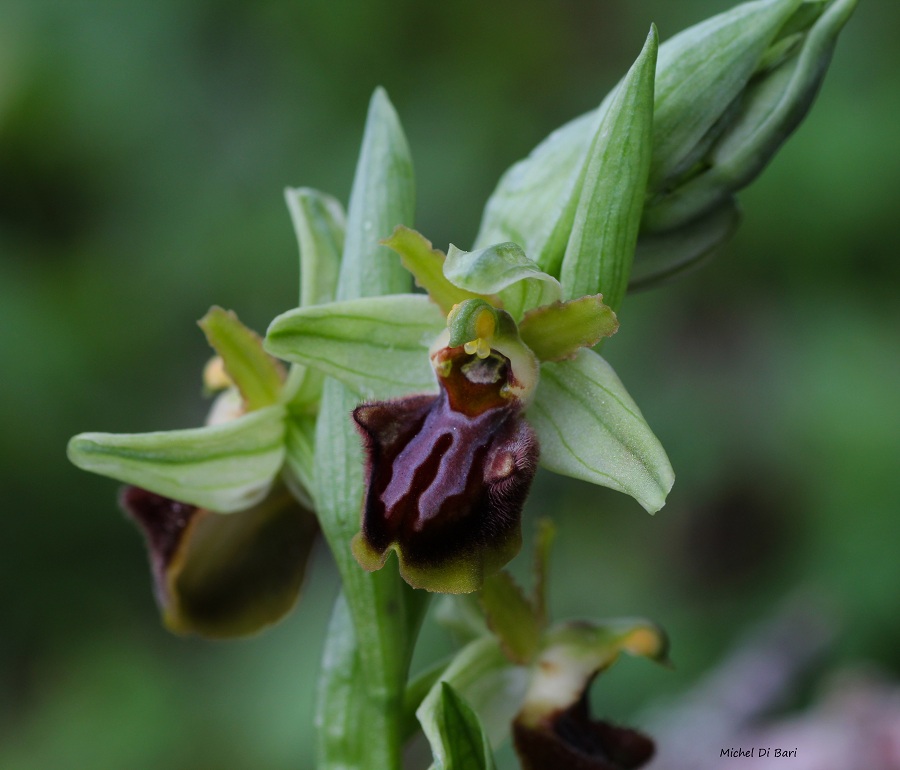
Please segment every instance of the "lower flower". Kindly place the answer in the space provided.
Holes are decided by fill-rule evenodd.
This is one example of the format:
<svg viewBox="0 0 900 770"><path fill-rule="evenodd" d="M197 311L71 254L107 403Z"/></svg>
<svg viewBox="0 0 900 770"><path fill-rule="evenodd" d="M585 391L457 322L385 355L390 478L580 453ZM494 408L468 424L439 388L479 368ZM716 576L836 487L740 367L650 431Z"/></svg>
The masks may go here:
<svg viewBox="0 0 900 770"><path fill-rule="evenodd" d="M240 636L256 632L280 619L292 608L299 594L317 526L314 515L298 504L283 486L275 485L266 498L252 507L233 513L221 514L164 497L135 486L124 487L120 499L122 507L144 532L149 551L157 598L166 627L178 633L193 633L215 638Z"/></svg>

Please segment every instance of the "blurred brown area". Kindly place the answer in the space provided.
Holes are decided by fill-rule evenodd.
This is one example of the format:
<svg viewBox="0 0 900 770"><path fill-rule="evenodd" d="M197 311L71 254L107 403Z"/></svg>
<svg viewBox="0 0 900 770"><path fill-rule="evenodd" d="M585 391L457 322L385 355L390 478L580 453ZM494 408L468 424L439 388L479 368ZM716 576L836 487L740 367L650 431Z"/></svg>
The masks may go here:
<svg viewBox="0 0 900 770"><path fill-rule="evenodd" d="M195 323L213 303L234 309L257 331L296 301L296 247L281 192L286 185L315 186L347 199L369 93L385 85L403 120L417 165L418 228L439 246L471 244L485 200L501 172L559 124L597 104L635 57L652 20L664 38L730 5L712 0L627 0L499 3L221 2L186 0L126 5L102 0L7 0L0 4L0 449L5 517L0 544L0 762L3 770L312 767L312 688L335 581L329 557L318 551L304 598L290 619L259 638L226 645L173 638L158 625L141 538L115 507L115 483L83 474L65 462L67 437L82 430L140 431L198 425L205 411L199 374L209 352ZM848 665L877 664L888 679L900 675L898 408L896 206L899 50L890 35L900 22L900 5L862 2L840 41L830 73L809 118L757 183L743 194L745 223L717 261L670 285L628 298L620 331L604 350L669 452L678 478L668 506L653 518L624 496L540 473L525 526L548 512L560 525L551 585L554 616L649 615L665 625L673 640L674 674L628 660L597 683L594 712L624 720L660 696L688 692L754 621L767 616L796 585L814 586L834 606L837 629L815 677ZM442 631L427 627L421 661L446 648ZM801 690L786 710L811 702L813 689Z"/></svg>

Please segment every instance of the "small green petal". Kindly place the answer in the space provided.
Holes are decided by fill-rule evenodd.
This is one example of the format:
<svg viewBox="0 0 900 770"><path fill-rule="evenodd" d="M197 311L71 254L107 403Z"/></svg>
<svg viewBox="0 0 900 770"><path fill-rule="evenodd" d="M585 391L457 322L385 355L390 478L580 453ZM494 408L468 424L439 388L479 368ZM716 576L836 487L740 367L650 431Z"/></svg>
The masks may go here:
<svg viewBox="0 0 900 770"><path fill-rule="evenodd" d="M263 350L262 339L254 332L242 324L235 313L214 306L198 323L206 335L208 341L221 357L227 374L238 388L245 402L247 410L251 411L278 403L285 375L282 365Z"/></svg>
<svg viewBox="0 0 900 770"><path fill-rule="evenodd" d="M449 313L455 304L481 296L460 288L449 281L444 274L445 255L441 251L432 248L432 243L415 230L399 225L389 237L381 242L395 251L400 255L403 266L414 276L416 285L426 290L429 296L445 314Z"/></svg>
<svg viewBox="0 0 900 770"><path fill-rule="evenodd" d="M537 308L528 312L519 325L519 332L523 341L541 361L557 361L573 358L582 347L592 347L618 330L619 325L615 313L603 301L602 295L595 295Z"/></svg>
<svg viewBox="0 0 900 770"><path fill-rule="evenodd" d="M510 242L498 244L470 252L465 252L451 245L444 265L444 273L447 279L458 287L480 295L498 295L503 303L503 307L515 320L519 320L526 310L561 300L561 289L558 281L542 271L536 263L527 257L519 245Z"/></svg>
<svg viewBox="0 0 900 770"><path fill-rule="evenodd" d="M574 360L545 364L541 368L541 382L533 404L527 412L527 419L536 430L541 444L541 464L549 470L628 493L652 514L662 507L674 481L674 473L664 450L612 368L596 353L583 348Z"/></svg>
<svg viewBox="0 0 900 770"><path fill-rule="evenodd" d="M446 324L441 312L426 296L407 294L351 300L291 310L277 317L269 327L265 343L266 350L280 358L314 368L343 382L364 398L386 397L412 391L426 392L437 390L428 355L428 348Z"/></svg>
<svg viewBox="0 0 900 770"><path fill-rule="evenodd" d="M261 409L225 423L193 429L135 434L83 433L71 438L68 448L69 459L80 468L149 490L165 497L223 513L242 510L262 500L284 460L285 409L279 405Z"/></svg>

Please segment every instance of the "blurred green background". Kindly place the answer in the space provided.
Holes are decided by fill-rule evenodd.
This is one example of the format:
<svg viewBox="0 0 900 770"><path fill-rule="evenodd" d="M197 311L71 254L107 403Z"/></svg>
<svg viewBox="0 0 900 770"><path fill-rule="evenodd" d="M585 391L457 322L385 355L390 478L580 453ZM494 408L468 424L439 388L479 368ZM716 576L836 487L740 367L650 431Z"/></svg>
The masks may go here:
<svg viewBox="0 0 900 770"><path fill-rule="evenodd" d="M142 540L115 507L115 483L76 471L64 458L67 437L84 430L137 431L193 426L204 418L199 371L210 353L195 322L214 303L233 309L257 331L296 301L296 248L281 189L310 185L347 199L369 94L378 83L386 86L404 123L417 165L419 228L439 246L471 244L485 200L502 171L559 124L595 106L636 56L651 20L665 37L732 4L710 0L589 0L422 3L165 0L137 3L1 0L0 5L0 328L3 521L0 540L0 760L2 770L311 768L313 688L336 576L328 554L317 552L303 599L289 619L257 638L228 644L170 637L158 624ZM640 614L658 619L672 635L675 673L630 660L595 689L599 710L623 719L661 695L685 691L755 621L768 615L797 587L812 588L829 602L842 628L826 666L864 660L900 671L900 563L897 255L898 99L900 4L864 1L845 32L823 90L807 122L756 184L743 194L744 225L717 261L677 283L628 298L620 332L605 351L669 451L678 478L668 506L653 519L626 497L545 474L527 508L526 531L542 512L556 517L560 532L552 569L554 616ZM429 624L418 660L449 649L443 633Z"/></svg>

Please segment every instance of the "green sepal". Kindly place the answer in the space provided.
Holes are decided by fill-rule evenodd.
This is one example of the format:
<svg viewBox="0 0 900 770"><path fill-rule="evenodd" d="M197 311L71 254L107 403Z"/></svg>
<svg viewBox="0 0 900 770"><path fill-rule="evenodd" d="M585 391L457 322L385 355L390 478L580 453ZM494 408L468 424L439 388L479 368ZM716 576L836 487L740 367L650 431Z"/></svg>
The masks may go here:
<svg viewBox="0 0 900 770"><path fill-rule="evenodd" d="M673 230L657 233L643 233L638 241L628 290L649 288L657 284L677 277L701 264L716 253L720 247L732 237L740 223L741 215L735 198L729 195L721 205L701 217Z"/></svg>
<svg viewBox="0 0 900 770"><path fill-rule="evenodd" d="M268 329L265 346L270 353L280 358L314 368L341 381L365 399L383 398L413 391L435 391L437 387L428 356L428 348L446 324L439 309L424 295L405 294L348 300L320 306L297 308L275 318Z"/></svg>
<svg viewBox="0 0 900 770"><path fill-rule="evenodd" d="M301 306L317 305L332 301L337 287L346 224L343 210L340 203L331 196L310 188L287 188L284 193L298 242L300 257L300 281L299 300Z"/></svg>
<svg viewBox="0 0 900 770"><path fill-rule="evenodd" d="M598 126L585 162L571 229L560 269L560 281L567 299L602 293L613 310L618 310L626 292L635 245L644 205L651 154L654 104L654 83L659 35L653 26L640 55L615 91L611 102Z"/></svg>
<svg viewBox="0 0 900 770"><path fill-rule="evenodd" d="M612 335L618 330L619 324L614 311L604 303L602 295L595 295L536 308L526 313L519 326L519 333L522 340L541 361L558 361L573 358L581 348L594 346L604 338Z"/></svg>
<svg viewBox="0 0 900 770"><path fill-rule="evenodd" d="M209 343L221 357L227 374L240 391L248 412L278 403L285 377L283 366L264 351L261 338L254 332L242 324L234 312L214 306L198 323L205 334Z"/></svg>
<svg viewBox="0 0 900 770"><path fill-rule="evenodd" d="M451 244L444 265L444 274L449 281L460 288L481 295L498 295L504 308L515 320L519 320L525 311L538 306L552 303L561 299L561 287L555 278L543 272L533 260L529 259L518 243L506 242L469 252L462 251Z"/></svg>
<svg viewBox="0 0 900 770"><path fill-rule="evenodd" d="M432 248L432 243L416 231L399 224L389 238L384 239L382 243L398 253L404 266L413 276L417 285L425 290L431 298L446 315L454 305L468 299L477 298L482 296L462 289L450 282L444 275L445 255L439 250Z"/></svg>
<svg viewBox="0 0 900 770"><path fill-rule="evenodd" d="M596 353L583 348L573 360L544 364L541 368L541 384L527 415L541 442L541 465L552 471L628 493L649 512L654 513L662 507L674 481L674 475L666 453L611 367Z"/></svg>
<svg viewBox="0 0 900 770"><path fill-rule="evenodd" d="M192 429L134 434L84 433L71 438L68 447L68 458L80 468L149 490L163 496L221 513L239 511L259 502L266 494L284 459L284 406L270 406L221 424Z"/></svg>
<svg viewBox="0 0 900 770"><path fill-rule="evenodd" d="M417 710L417 717L429 739L438 740L438 728L435 722L435 713L440 703L443 682L449 683L468 703L477 714L492 746L496 747L508 736L512 719L519 710L531 676L530 670L526 667L512 664L503 653L496 638L492 636L486 636L469 643L458 652Z"/></svg>
<svg viewBox="0 0 900 770"><path fill-rule="evenodd" d="M439 682L440 696L437 701L431 721L425 730L431 744L434 760L433 769L438 770L495 770L496 766L490 744L476 714L465 700L446 681Z"/></svg>
<svg viewBox="0 0 900 770"><path fill-rule="evenodd" d="M527 598L510 573L504 570L485 578L481 596L489 628L498 638L505 654L512 662L523 665L531 662L538 649L543 628L539 613L533 602Z"/></svg>

